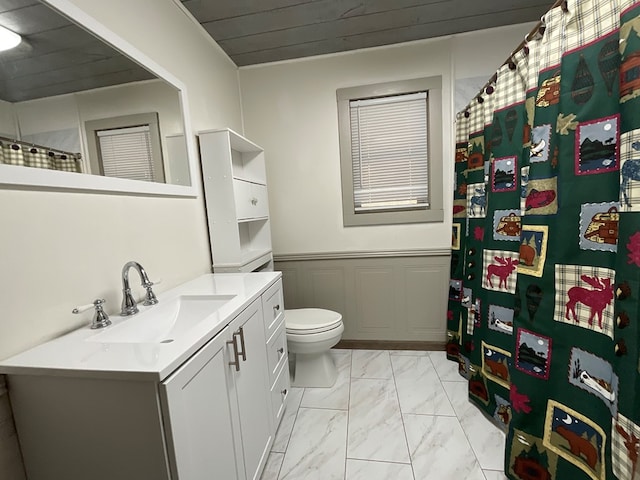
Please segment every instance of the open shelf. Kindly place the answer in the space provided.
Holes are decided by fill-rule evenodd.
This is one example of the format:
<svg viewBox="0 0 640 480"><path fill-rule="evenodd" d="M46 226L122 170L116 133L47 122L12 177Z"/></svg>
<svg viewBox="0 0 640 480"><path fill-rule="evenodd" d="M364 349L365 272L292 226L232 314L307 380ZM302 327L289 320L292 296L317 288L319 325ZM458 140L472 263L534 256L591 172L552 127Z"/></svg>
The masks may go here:
<svg viewBox="0 0 640 480"><path fill-rule="evenodd" d="M272 265L271 238L266 181L266 173L264 153L260 147L229 129L199 132L199 137L204 189L212 251L214 271L251 271L266 264Z"/></svg>

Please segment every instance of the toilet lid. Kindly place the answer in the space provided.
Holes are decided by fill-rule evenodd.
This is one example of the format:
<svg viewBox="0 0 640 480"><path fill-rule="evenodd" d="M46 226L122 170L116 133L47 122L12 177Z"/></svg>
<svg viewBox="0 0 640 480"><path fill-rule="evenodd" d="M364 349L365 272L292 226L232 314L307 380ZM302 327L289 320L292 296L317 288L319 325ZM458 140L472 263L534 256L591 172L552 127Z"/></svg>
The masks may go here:
<svg viewBox="0 0 640 480"><path fill-rule="evenodd" d="M336 312L324 309L310 308L285 310L285 318L286 330L290 332L301 333L318 333L333 329L339 326L342 320L342 315Z"/></svg>

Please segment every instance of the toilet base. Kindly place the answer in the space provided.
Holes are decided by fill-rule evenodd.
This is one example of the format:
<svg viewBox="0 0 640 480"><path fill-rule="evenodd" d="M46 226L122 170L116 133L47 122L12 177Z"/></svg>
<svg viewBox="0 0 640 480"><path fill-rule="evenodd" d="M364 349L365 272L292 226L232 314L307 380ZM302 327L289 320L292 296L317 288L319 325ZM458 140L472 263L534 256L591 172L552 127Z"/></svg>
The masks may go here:
<svg viewBox="0 0 640 480"><path fill-rule="evenodd" d="M335 384L338 373L333 359L328 350L322 353L312 353L308 354L300 353L296 353L293 368L291 386L298 387L312 387L327 388L331 387Z"/></svg>

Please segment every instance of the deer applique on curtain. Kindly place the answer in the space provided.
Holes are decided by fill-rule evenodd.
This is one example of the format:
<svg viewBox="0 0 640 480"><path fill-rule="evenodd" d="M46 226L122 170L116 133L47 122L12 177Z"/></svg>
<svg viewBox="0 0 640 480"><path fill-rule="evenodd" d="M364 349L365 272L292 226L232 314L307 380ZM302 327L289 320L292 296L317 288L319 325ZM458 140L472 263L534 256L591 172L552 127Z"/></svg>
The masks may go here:
<svg viewBox="0 0 640 480"><path fill-rule="evenodd" d="M449 294L447 354L468 380L469 399L506 432L505 475L513 480L640 480L640 2L625 0L573 0L552 9L544 16L544 27L502 66L488 85L457 118L451 273Z"/></svg>

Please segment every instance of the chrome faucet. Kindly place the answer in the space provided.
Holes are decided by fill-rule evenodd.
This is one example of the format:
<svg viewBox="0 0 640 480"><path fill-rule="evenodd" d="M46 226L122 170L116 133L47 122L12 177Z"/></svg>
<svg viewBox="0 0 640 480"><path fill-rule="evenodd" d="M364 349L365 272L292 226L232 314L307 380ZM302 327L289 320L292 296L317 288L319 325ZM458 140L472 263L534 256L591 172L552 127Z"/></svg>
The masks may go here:
<svg viewBox="0 0 640 480"><path fill-rule="evenodd" d="M158 303L158 300L152 290L154 283L150 281L145 270L138 262L130 261L123 266L122 273L123 296L121 316L129 316L138 313L137 303L132 295L128 277L130 268L133 267L137 270L142 282L141 284L146 290L146 294L142 305L153 305Z"/></svg>

